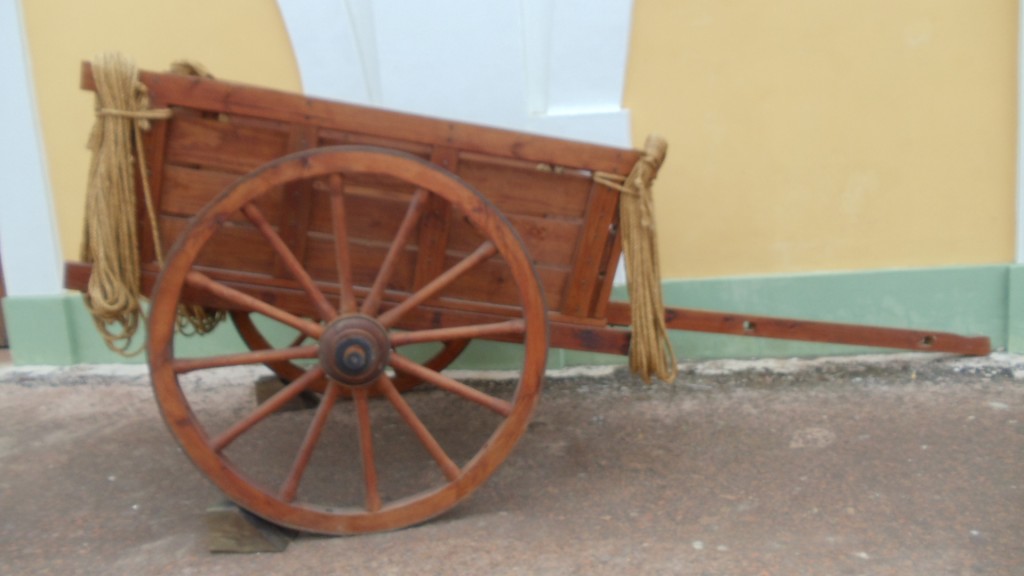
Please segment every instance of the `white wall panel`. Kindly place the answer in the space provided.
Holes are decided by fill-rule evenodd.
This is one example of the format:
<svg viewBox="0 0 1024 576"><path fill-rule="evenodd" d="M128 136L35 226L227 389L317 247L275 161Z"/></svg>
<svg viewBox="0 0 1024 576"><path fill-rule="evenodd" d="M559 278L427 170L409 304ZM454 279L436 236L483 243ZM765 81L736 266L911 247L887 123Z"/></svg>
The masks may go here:
<svg viewBox="0 0 1024 576"><path fill-rule="evenodd" d="M548 83L547 113L553 115L584 113L615 112L620 110L627 62L632 3L620 0L559 0L552 3Z"/></svg>
<svg viewBox="0 0 1024 576"><path fill-rule="evenodd" d="M379 62L383 89L382 104L387 107L473 122L490 123L508 126L515 125L525 112L525 60L522 13L518 2L470 2L463 0L438 0L430 2L409 2L405 0L383 0L374 3L377 32Z"/></svg>
<svg viewBox="0 0 1024 576"><path fill-rule="evenodd" d="M372 8L369 0L279 0L278 4L287 28L291 33L292 46L296 56L305 93L314 96L363 103L378 102L380 89L376 57Z"/></svg>
<svg viewBox="0 0 1024 576"><path fill-rule="evenodd" d="M464 121L620 146L630 146L629 114L621 108L632 8L631 0L433 0L425 3L396 0L279 0L299 63L304 89L309 94Z"/></svg>
<svg viewBox="0 0 1024 576"><path fill-rule="evenodd" d="M0 152L0 241L7 295L12 296L34 296L58 294L62 292L62 262L36 110L29 58L23 33L20 5L17 0L0 0L0 79Z"/></svg>

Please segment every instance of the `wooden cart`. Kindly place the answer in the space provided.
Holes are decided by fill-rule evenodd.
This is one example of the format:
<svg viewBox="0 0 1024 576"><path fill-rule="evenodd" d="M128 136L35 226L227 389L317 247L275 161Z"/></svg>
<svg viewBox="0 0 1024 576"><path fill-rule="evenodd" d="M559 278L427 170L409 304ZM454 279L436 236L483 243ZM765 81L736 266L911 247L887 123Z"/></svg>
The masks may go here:
<svg viewBox="0 0 1024 576"><path fill-rule="evenodd" d="M152 107L173 109L171 119L155 121L144 137L148 176L167 262L160 269L146 216L138 217L144 291L151 299L147 347L152 383L166 424L199 469L238 505L275 523L311 532L339 534L386 530L418 523L446 511L473 492L503 462L526 429L540 392L549 347L627 354L631 338L629 304L608 301L621 248L618 224L619 191L594 180L596 172L627 176L642 152L554 139L338 103L203 78L143 72ZM927 332L873 328L669 308L666 323L674 329L978 354L988 354L988 339ZM205 421L204 397L182 382L217 367L265 364L288 384L268 401L235 414L229 423ZM209 357L180 357L173 346L176 312L181 302L227 310L251 352ZM475 387L441 372L474 338L522 343L523 357L518 383L508 389ZM445 392L448 402L468 402L494 414L494 422L473 453L448 454L444 437L460 433L457 424L417 407L438 400L401 392L420 382ZM262 430L270 439L268 449L285 449L296 454L287 470L264 470L265 460L243 461L231 451ZM380 451L411 450L410 445L377 445L376 424L402 427L423 457L394 469L379 469ZM324 464L326 489L318 492L307 472L338 451L318 441L326 428L350 441L354 459L342 480L341 464ZM283 432L279 410L297 395L314 392L320 401L292 437ZM293 328L301 336L290 343L272 345L249 315L261 314ZM88 264L68 263L67 286L83 290L91 272ZM435 349L418 362L405 352L407 346L434 341ZM83 88L95 89L89 64L82 73ZM346 483L348 502L332 492ZM352 410L331 410L350 397Z"/></svg>

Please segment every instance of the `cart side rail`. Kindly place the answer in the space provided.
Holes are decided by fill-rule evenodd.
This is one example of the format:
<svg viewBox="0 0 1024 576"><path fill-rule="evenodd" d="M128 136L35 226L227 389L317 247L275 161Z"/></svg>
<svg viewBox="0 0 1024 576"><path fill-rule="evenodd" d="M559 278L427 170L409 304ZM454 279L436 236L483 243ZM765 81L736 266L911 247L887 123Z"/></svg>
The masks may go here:
<svg viewBox="0 0 1024 576"><path fill-rule="evenodd" d="M140 71L140 80L147 86L154 101L167 106L183 106L210 112L248 116L292 124L315 126L322 129L335 129L434 146L444 146L467 152L582 170L628 174L640 155L638 151L535 135L455 121L445 120L304 96L287 92L186 75ZM83 62L81 70L81 88L91 91L95 89L90 62Z"/></svg>

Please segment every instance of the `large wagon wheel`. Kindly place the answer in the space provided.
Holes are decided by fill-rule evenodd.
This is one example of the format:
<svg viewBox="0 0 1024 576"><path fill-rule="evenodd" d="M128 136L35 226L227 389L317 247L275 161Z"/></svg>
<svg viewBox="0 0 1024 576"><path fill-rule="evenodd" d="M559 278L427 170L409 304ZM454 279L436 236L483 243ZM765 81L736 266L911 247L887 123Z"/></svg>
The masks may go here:
<svg viewBox="0 0 1024 576"><path fill-rule="evenodd" d="M253 320L250 312L242 310L230 310L229 315L239 335L248 348L253 351L270 350L275 348L266 338ZM421 364L426 367L438 372L444 370L462 354L470 342L469 338L440 342L440 349ZM290 360L274 360L264 364L286 384L302 376L307 371L302 365ZM397 373L392 378L392 382L401 393L414 388L423 381L408 374ZM298 346L306 340L305 335L300 332L300 336L293 341L292 346Z"/></svg>
<svg viewBox="0 0 1024 576"><path fill-rule="evenodd" d="M331 147L294 154L272 162L236 182L193 220L172 250L155 289L149 324L149 364L156 396L167 425L198 468L237 504L277 524L313 532L339 534L387 530L414 524L444 512L469 495L497 469L523 434L540 392L547 349L546 311L537 279L521 241L503 216L484 198L453 175L418 158L393 151L364 147ZM176 358L172 342L176 308L188 295L214 297L229 307L261 313L307 333L315 344L205 358ZM417 192L372 287L360 303L352 286L343 177L382 174L417 186ZM196 263L206 245L224 228L236 226L240 216L250 221L282 260L323 325L303 318L301 314L264 301L206 273ZM309 179L329 182L337 272L337 303L327 297L334 292L312 278L262 215L256 200L290 183ZM419 214L412 206L430 195L444 200L454 212L467 219L481 236L481 245L400 302L381 305L383 289L394 270L395 254L404 247ZM447 341L489 336L523 341L524 357L520 380L508 389L474 387L411 361L397 350L403 345L427 341ZM393 328L428 308L481 264L500 260L516 288L520 305L505 317L489 317L473 324L399 331ZM228 413L209 402L210 388L203 383L218 367L251 365L311 357L318 360L271 399L243 413ZM294 396L321 382L326 389L315 413L278 411ZM385 367L429 383L437 390L430 394L400 395ZM294 452L276 469L272 455L281 446ZM350 391L354 402L332 411L342 390ZM478 441L467 448L462 437L484 430ZM350 466L323 460L351 455ZM394 440L396 433L404 433L411 441ZM370 399L370 391L378 391L384 398ZM435 307L426 317L439 318Z"/></svg>

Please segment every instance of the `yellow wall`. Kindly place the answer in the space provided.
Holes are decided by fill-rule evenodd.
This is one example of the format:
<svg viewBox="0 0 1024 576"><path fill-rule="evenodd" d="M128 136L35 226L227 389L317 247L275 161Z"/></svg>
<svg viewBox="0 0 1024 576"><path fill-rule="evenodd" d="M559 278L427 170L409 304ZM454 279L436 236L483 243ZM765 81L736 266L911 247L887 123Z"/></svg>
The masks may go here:
<svg viewBox="0 0 1024 576"><path fill-rule="evenodd" d="M669 155L656 187L664 273L667 278L1010 262L1013 257L1017 54L1017 0L775 0L636 0L625 104L633 113L635 142L649 132L661 132L670 142Z"/></svg>
<svg viewBox="0 0 1024 576"><path fill-rule="evenodd" d="M59 229L65 258L77 258L81 236L85 188L89 159L84 145L92 122L92 95L78 90L79 63L103 51L118 50L133 58L141 69L165 70L172 61L185 58L201 61L216 75L229 79L296 91L300 89L298 72L284 25L274 0L180 0L159 2L131 0L22 0L23 11Z"/></svg>
<svg viewBox="0 0 1024 576"><path fill-rule="evenodd" d="M632 110L637 143L650 131L665 134L672 146L657 187L664 276L669 278L1008 262L1013 258L1017 0L779 0L771 3L754 0L636 0L625 105ZM135 58L141 68L164 69L173 59L195 58L224 78L292 90L301 86L289 41L274 0L143 2L135 0L26 0L22 1L64 256L77 256L88 159L84 145L91 121L92 96L77 89L78 62L104 50L117 49Z"/></svg>

